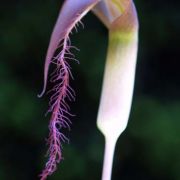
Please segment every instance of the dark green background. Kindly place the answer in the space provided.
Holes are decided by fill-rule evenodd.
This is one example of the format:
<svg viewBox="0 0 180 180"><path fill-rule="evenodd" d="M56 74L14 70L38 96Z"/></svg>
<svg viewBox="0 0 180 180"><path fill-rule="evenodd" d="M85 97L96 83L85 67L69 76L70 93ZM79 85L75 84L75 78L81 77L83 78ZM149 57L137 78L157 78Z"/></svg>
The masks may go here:
<svg viewBox="0 0 180 180"><path fill-rule="evenodd" d="M116 149L112 180L180 180L180 175L180 109L180 80L179 75L180 63L179 59L180 53L180 20L179 1L157 0L146 1L138 0L136 2L139 15L140 25L140 38L135 90L131 114L127 128L119 140ZM51 32L60 8L61 2L57 0L33 0L29 1L19 0L4 1L0 2L0 180L33 180L38 179L38 175L44 166L46 160L45 155L47 148L44 141L48 134L48 124L49 116L43 117L48 107L48 96L38 100L37 95L42 88L44 60ZM64 144L63 153L64 159L53 176L48 179L53 180L100 180L103 154L104 139L96 127L96 118L101 88L103 71L107 46L107 32L104 26L99 22L95 16L90 13L83 19L85 28L79 28L79 32L72 35L71 42L81 50L75 54L80 63L71 62L72 70L75 80L70 83L77 93L76 102L71 104L72 112L77 115L72 118L73 123L71 132L65 131L70 140L70 145Z"/></svg>

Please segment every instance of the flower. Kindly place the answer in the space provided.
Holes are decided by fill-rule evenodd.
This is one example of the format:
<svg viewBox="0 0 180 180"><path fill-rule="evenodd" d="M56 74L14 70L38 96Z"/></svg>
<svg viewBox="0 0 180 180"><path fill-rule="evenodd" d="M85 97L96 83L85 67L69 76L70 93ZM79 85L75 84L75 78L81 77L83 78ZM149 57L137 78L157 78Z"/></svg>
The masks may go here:
<svg viewBox="0 0 180 180"><path fill-rule="evenodd" d="M74 100L75 94L69 83L71 75L70 67L68 63L69 60L76 60L71 51L75 47L71 45L70 36L72 31L86 14L91 10L96 14L96 15L109 30L109 47L105 71L104 80L97 122L99 128L105 136L108 145L106 148L103 175L103 180L109 179L111 175L113 151L117 139L121 133L125 128L127 124L130 109L133 90L137 51L138 31L138 24L136 11L132 0L65 0L53 31L51 37L46 57L44 69L44 86L42 92L39 96L40 97L45 93L48 79L49 66L53 64L56 66L55 70L50 76L50 80L54 85L51 91L52 95L50 99L50 107L48 111L51 113L51 117L49 127L49 136L48 140L49 148L48 152L49 158L44 170L42 172L40 176L42 180L44 180L56 170L58 164L62 158L62 150L61 152L62 143L68 140L61 132L61 128L70 128L70 121L69 117L72 116L69 111L70 109L67 102ZM112 148L108 148L110 144Z"/></svg>

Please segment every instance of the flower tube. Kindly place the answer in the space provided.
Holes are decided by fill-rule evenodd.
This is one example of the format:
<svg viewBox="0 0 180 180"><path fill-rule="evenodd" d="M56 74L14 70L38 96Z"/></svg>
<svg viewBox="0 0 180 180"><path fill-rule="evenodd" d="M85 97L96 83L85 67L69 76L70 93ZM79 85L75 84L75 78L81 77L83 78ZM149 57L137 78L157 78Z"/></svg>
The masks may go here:
<svg viewBox="0 0 180 180"><path fill-rule="evenodd" d="M104 164L103 171L102 180L110 180L111 176L112 165L114 153L115 145L120 134L123 132L127 125L130 110L131 106L134 82L136 63L138 43L138 24L136 12L133 2L126 3L126 5L121 15L112 22L109 26L109 41L107 59L105 67L103 86L101 95L101 99L98 113L97 124L98 127L105 137L105 145Z"/></svg>

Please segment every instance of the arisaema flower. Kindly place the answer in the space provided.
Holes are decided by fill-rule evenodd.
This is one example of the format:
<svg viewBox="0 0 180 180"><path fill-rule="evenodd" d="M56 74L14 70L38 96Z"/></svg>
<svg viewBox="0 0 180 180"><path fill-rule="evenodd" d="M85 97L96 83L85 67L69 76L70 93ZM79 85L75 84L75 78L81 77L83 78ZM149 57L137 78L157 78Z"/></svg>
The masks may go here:
<svg viewBox="0 0 180 180"><path fill-rule="evenodd" d="M61 128L69 128L71 122L68 101L74 100L75 94L69 83L71 76L70 65L67 63L71 60L76 60L71 51L72 49L77 48L71 45L70 37L72 30L77 27L81 20L91 9L94 13L109 30L109 40L107 58L105 69L104 79L97 121L98 127L104 135L106 140L102 180L110 180L111 176L112 163L115 145L119 136L126 127L128 121L132 98L136 63L138 36L138 23L136 11L134 4L132 0L65 0L58 17L56 24L52 33L46 57L44 71L44 85L42 93L39 96L41 97L46 90L48 79L54 86L51 91L52 95L50 99L50 106L48 111L51 115L49 127L49 136L48 140L49 148L48 152L49 158L44 169L40 175L41 180L45 180L50 175L57 169L57 164L62 160L62 143L68 139L61 132ZM55 70L50 75L50 79L48 76L50 65L55 65Z"/></svg>

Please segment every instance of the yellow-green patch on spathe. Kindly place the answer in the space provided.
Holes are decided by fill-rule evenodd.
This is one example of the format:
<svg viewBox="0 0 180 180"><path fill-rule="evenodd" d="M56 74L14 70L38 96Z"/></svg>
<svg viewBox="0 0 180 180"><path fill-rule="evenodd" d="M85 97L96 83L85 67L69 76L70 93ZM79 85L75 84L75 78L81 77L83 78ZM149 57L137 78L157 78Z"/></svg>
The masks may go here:
<svg viewBox="0 0 180 180"><path fill-rule="evenodd" d="M128 31L130 32L124 31L119 31L113 32L115 31L110 31L109 36L109 43L110 43L109 47L112 49L119 44L121 46L126 45L132 41L136 38L137 38L137 31L135 30L131 31Z"/></svg>
<svg viewBox="0 0 180 180"><path fill-rule="evenodd" d="M123 12L124 10L123 6L120 4L122 3L120 3L116 0L112 0L112 2L116 5L120 12Z"/></svg>

